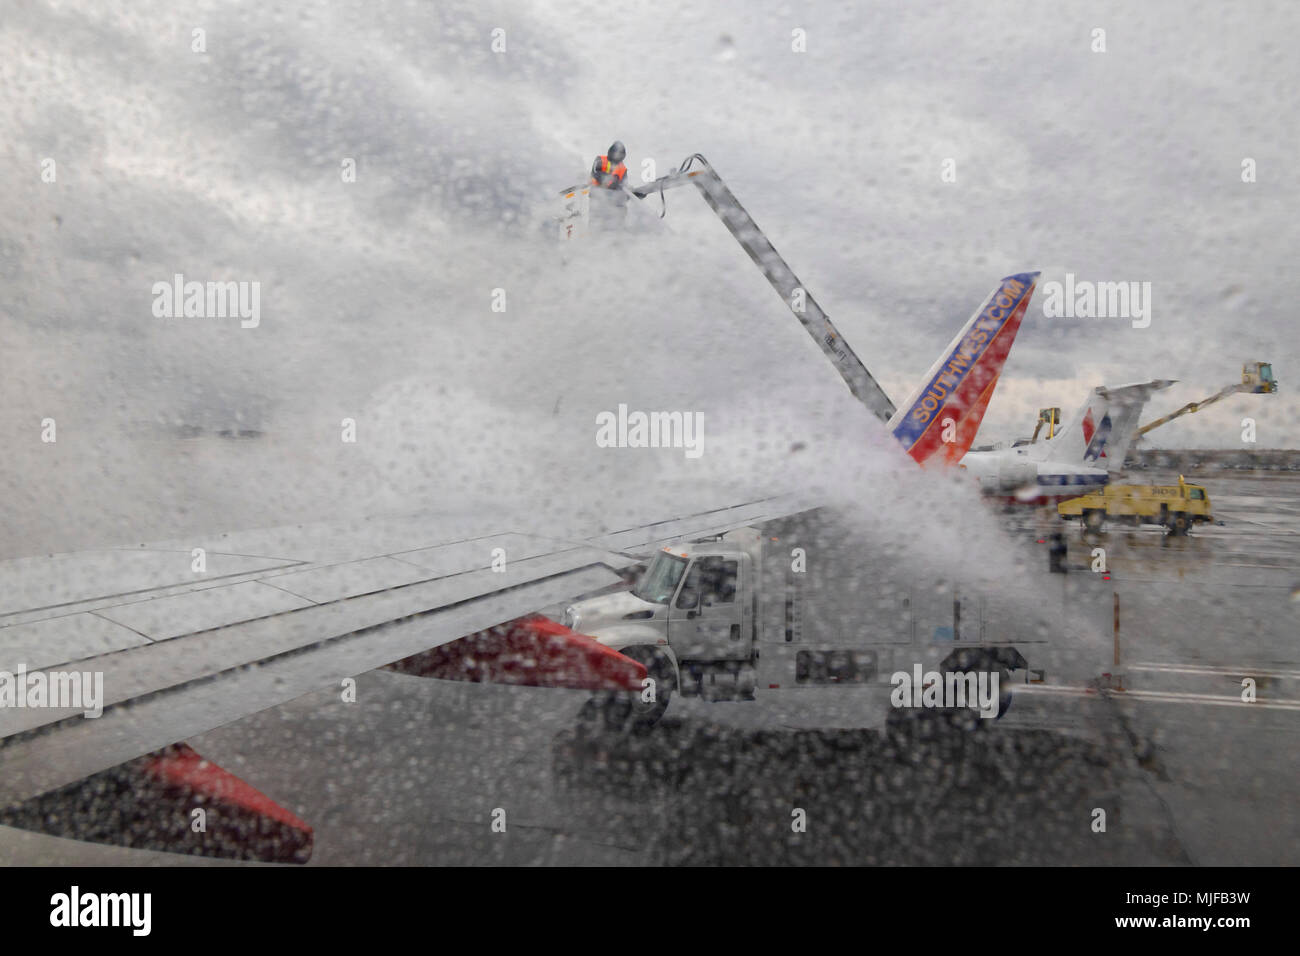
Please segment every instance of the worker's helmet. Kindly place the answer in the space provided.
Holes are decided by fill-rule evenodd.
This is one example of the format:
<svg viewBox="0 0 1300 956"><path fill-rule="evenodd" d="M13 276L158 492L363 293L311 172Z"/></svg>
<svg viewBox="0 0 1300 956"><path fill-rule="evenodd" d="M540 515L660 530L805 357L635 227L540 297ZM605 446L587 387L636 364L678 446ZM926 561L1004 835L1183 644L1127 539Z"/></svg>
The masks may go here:
<svg viewBox="0 0 1300 956"><path fill-rule="evenodd" d="M614 163L620 163L626 158L626 149L624 145L621 141L615 141L609 148L607 152L607 158Z"/></svg>

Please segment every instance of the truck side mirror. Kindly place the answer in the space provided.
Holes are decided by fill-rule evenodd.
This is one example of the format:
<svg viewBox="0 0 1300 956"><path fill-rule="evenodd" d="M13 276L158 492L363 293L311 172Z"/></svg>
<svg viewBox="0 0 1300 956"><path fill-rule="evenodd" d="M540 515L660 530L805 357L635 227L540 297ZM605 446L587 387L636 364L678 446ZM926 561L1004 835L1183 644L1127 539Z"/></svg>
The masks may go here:
<svg viewBox="0 0 1300 956"><path fill-rule="evenodd" d="M686 586L680 593L675 606L679 609L685 609L692 610L698 608L700 595L698 590Z"/></svg>

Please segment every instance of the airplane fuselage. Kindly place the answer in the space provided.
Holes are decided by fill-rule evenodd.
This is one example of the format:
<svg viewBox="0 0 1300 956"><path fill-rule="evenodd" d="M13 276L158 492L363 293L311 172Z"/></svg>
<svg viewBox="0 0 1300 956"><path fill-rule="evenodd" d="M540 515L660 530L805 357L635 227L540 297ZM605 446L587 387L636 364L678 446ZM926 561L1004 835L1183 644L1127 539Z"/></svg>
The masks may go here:
<svg viewBox="0 0 1300 956"><path fill-rule="evenodd" d="M977 480L981 492L1016 504L1047 504L1077 496L1104 487L1110 479L1106 469L1057 461L1042 461L1032 457L1029 451L1033 446L1022 448L1011 447L989 451L970 451L961 460L959 466Z"/></svg>

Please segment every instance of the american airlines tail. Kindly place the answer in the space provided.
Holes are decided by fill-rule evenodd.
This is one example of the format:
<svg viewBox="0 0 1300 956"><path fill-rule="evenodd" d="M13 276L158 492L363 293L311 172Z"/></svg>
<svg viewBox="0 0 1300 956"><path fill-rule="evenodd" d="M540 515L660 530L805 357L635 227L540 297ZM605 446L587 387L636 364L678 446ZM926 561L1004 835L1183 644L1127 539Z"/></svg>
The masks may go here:
<svg viewBox="0 0 1300 956"><path fill-rule="evenodd" d="M898 409L887 426L911 457L921 464L933 459L955 464L964 455L972 443L1031 298L1039 272L1008 275L976 311L931 368L920 385Z"/></svg>
<svg viewBox="0 0 1300 956"><path fill-rule="evenodd" d="M1111 388L1097 387L1065 427L1053 438L1041 444L1044 451L1039 460L1069 464L1080 464L1105 470L1113 474L1121 471L1138 426L1138 419L1153 392L1171 386L1174 380L1153 380L1149 382Z"/></svg>

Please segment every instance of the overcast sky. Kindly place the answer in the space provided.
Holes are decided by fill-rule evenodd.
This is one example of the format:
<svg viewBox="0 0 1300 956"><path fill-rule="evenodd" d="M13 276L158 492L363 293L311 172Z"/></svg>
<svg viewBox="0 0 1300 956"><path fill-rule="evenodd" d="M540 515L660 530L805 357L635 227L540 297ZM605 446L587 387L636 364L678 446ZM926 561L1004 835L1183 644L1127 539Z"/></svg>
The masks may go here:
<svg viewBox="0 0 1300 956"><path fill-rule="evenodd" d="M200 526L231 516L267 524L333 507L401 507L471 492L566 495L559 471L597 475L602 487L692 480L800 480L792 446L875 448L872 423L697 196L671 193L660 229L564 249L545 230L548 201L616 137L627 142L632 180L700 151L715 165L895 400L901 399L1002 275L1041 268L1044 279L1151 283L1151 320L1046 318L1037 293L986 419L981 442L1027 433L1040 404L1075 409L1091 386L1170 377L1183 383L1153 400L1147 418L1234 381L1245 359L1272 361L1283 391L1274 397L1240 396L1154 433L1154 445L1240 447L1241 418L1256 417L1260 447L1300 447L1296 319L1297 28L1300 9L1291 4L783 3L220 2L44 3L8 0L0 30L0 433L9 452L1 474L15 492L5 531L37 547L148 536L206 500ZM621 403L705 413L715 454L704 464L633 455L614 463L592 446L593 414ZM260 283L261 323L155 317L152 286L174 276ZM270 452L175 445L181 427L259 429ZM357 419L362 451L338 447L342 418ZM40 421L58 421L59 448L39 444ZM29 518L64 503L76 517ZM506 312L490 311L494 288L506 290Z"/></svg>

